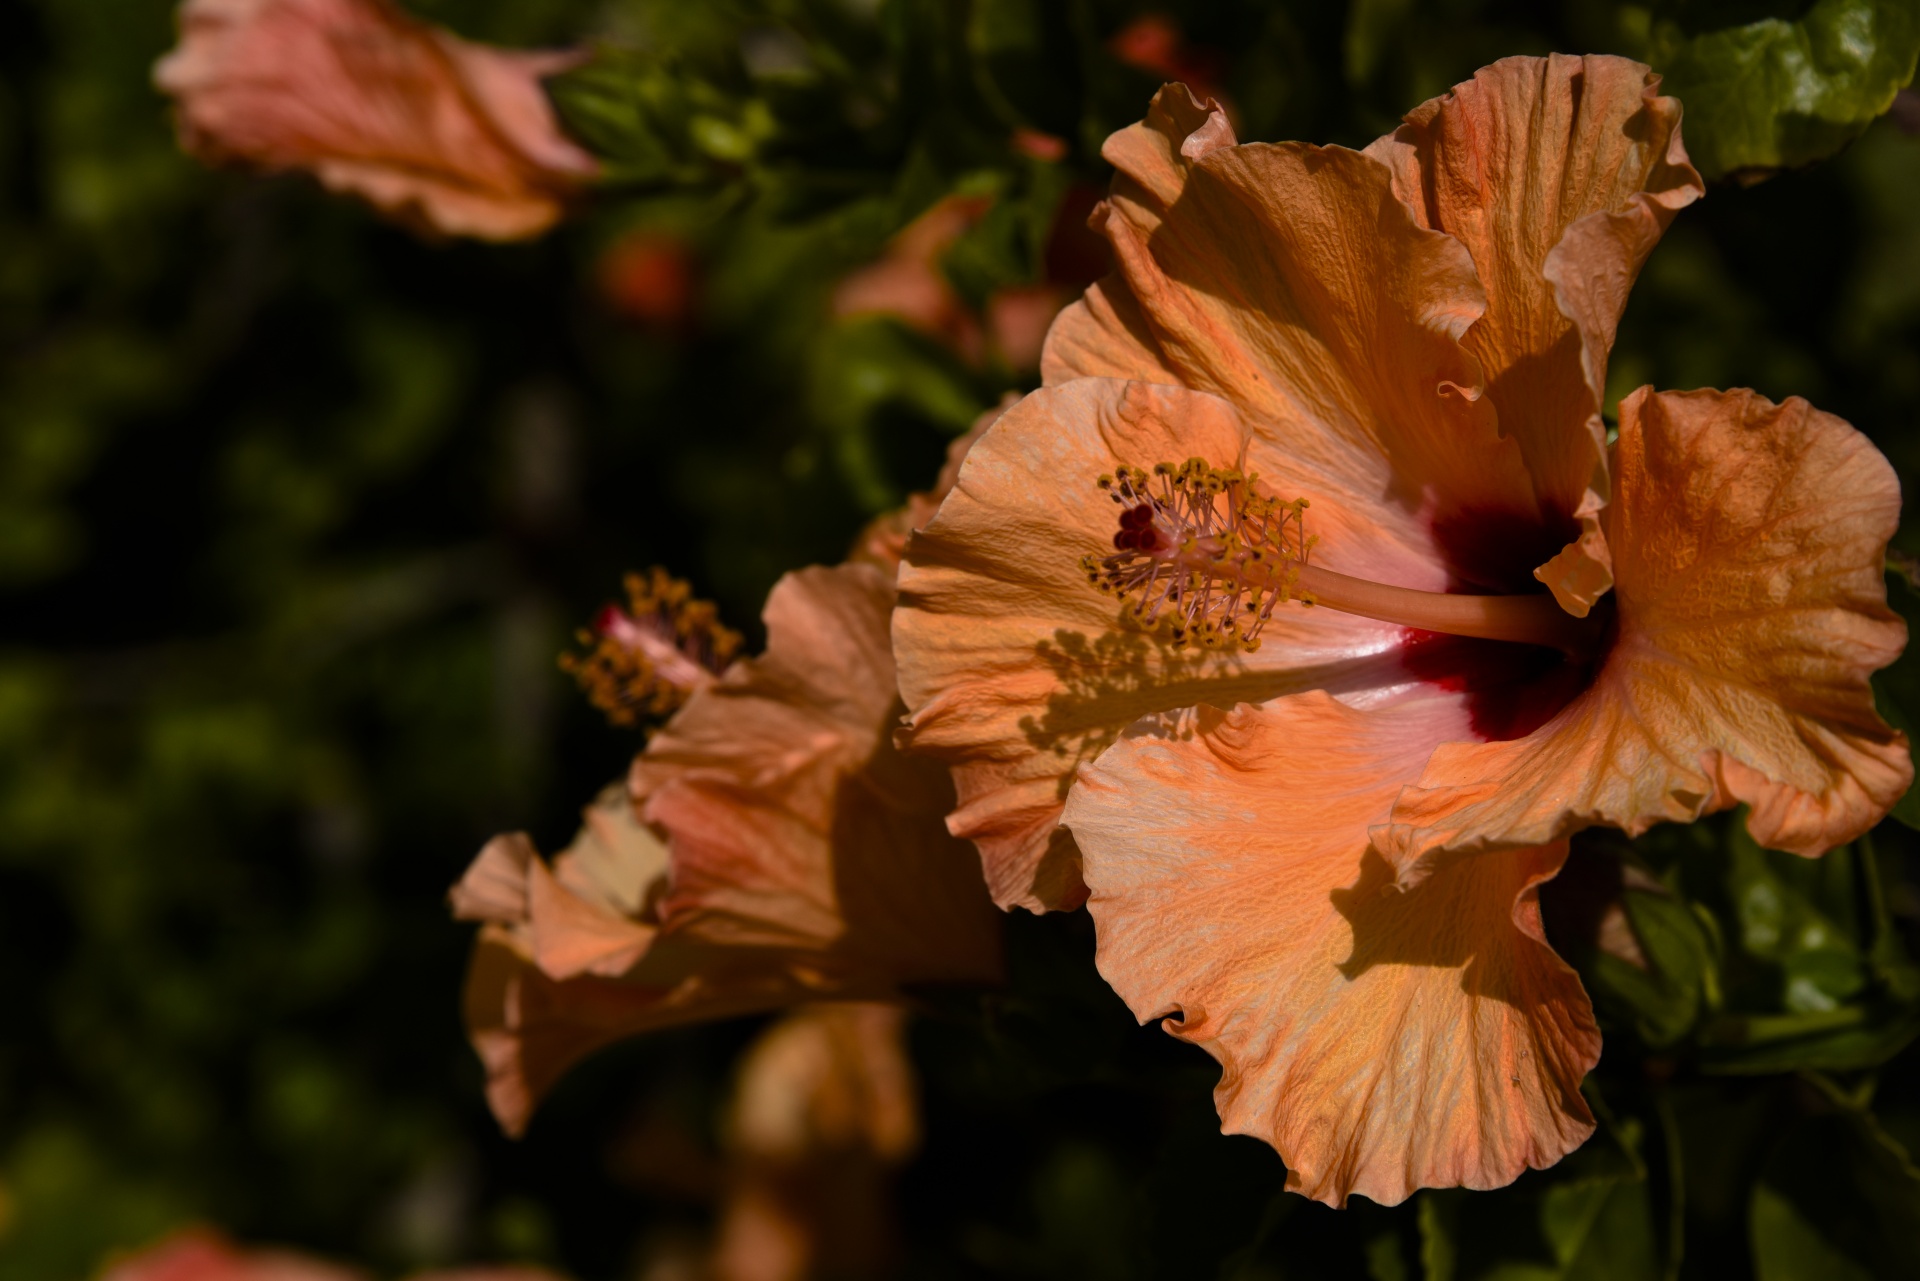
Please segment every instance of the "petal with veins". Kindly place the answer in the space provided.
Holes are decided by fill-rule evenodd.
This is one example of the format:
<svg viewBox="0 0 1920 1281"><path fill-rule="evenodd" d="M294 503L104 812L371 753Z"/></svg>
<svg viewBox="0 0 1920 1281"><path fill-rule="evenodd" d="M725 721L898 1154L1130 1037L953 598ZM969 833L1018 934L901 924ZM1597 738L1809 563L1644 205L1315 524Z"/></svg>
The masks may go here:
<svg viewBox="0 0 1920 1281"><path fill-rule="evenodd" d="M1193 735L1132 734L1081 774L1065 816L1083 852L1101 971L1142 1020L1166 1015L1168 1032L1203 1046L1224 1068L1215 1094L1225 1130L1269 1141L1288 1163L1288 1188L1337 1206L1353 1193L1394 1205L1422 1186L1496 1187L1561 1158L1593 1130L1578 1084L1599 1056L1599 1035L1578 979L1544 942L1536 890L1565 860L1565 843L1453 867L1404 892L1365 837L1437 742L1468 734L1463 698L1428 692L1362 712L1317 691L1223 714L1203 708Z"/></svg>
<svg viewBox="0 0 1920 1281"><path fill-rule="evenodd" d="M1912 781L1907 742L1876 713L1868 677L1900 655L1907 629L1886 605L1882 558L1899 514L1899 486L1887 461L1849 425L1794 398L1778 406L1751 392L1651 393L1643 388L1623 401L1608 533L1617 568L1618 637L1593 685L1536 733L1513 741L1443 746L1377 837L1409 880L1449 854L1548 842L1597 822L1637 834L1653 824L1747 803L1754 839L1770 847L1813 856L1860 834L1880 818Z"/></svg>

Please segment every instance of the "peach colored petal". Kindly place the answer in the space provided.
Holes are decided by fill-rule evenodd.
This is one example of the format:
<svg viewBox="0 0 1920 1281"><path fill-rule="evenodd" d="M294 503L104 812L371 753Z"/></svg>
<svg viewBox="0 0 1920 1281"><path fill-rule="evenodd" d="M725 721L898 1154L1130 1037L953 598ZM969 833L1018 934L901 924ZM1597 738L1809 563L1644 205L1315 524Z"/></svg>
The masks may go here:
<svg viewBox="0 0 1920 1281"><path fill-rule="evenodd" d="M880 1275L891 1241L885 1210L887 1172L917 1146L919 1123L914 1074L905 1053L903 1011L878 1004L814 1005L788 1015L762 1035L744 1056L725 1125L731 1177L712 1269L720 1281L797 1281L810 1275Z"/></svg>
<svg viewBox="0 0 1920 1281"><path fill-rule="evenodd" d="M1285 443L1289 452L1346 496L1393 504L1443 520L1468 512L1498 510L1534 520L1541 516L1517 446L1499 435L1478 362L1459 341L1486 308L1486 298L1465 246L1445 234L1421 227L1395 194L1387 167L1357 151L1293 143L1236 145L1224 114L1172 84L1156 95L1146 120L1111 136L1102 153L1118 170L1101 225L1118 266L1093 298L1057 323L1044 366L1049 380L1097 373L1165 380L1154 369L1165 368L1183 385L1223 396Z"/></svg>
<svg viewBox="0 0 1920 1281"><path fill-rule="evenodd" d="M466 1030L486 1073L488 1103L507 1134L522 1134L538 1101L577 1063L598 1049L649 1031L779 1008L814 999L889 996L896 985L878 972L831 969L831 959L759 949L718 947L685 940L658 939L632 969L616 978L587 973L562 980L549 976L534 960L526 931L503 923L483 926L469 965L463 1002Z"/></svg>
<svg viewBox="0 0 1920 1281"><path fill-rule="evenodd" d="M939 818L951 804L951 788L937 763L903 758L891 741L900 708L888 635L895 592L886 575L865 564L803 570L785 577L770 595L765 614L770 642L764 656L735 663L719 681L696 695L634 762L630 784L648 820L666 834L671 851L670 885L660 910L669 933L732 946L810 949L884 972L897 982L990 980L998 975L997 924L970 850L945 832Z"/></svg>
<svg viewBox="0 0 1920 1281"><path fill-rule="evenodd" d="M1496 1187L1557 1161L1594 1128L1578 1085L1599 1056L1600 1038L1579 980L1544 942L1536 892L1566 858L1565 843L1456 864L1409 892L1396 892L1388 866L1368 848L1367 826L1382 819L1436 742L1466 734L1466 708L1458 696L1426 693L1363 712L1316 691L1224 714L1203 708L1193 736L1130 735L1080 775L1065 816L1083 852L1102 972L1141 1020L1165 1016L1169 1033L1203 1046L1224 1068L1215 1096L1225 1130L1269 1141L1288 1163L1288 1188L1338 1207L1353 1193L1394 1205L1422 1186Z"/></svg>
<svg viewBox="0 0 1920 1281"><path fill-rule="evenodd" d="M1444 231L1467 246L1487 297L1487 309L1465 336L1465 346L1481 361L1503 432L1518 440L1544 508L1580 517L1584 535L1538 574L1570 611L1583 615L1611 581L1597 514L1609 495L1602 402L1608 353L1635 276L1675 213L1704 193L1680 141L1680 103L1657 94L1659 78L1642 64L1615 56L1505 58L1408 114L1405 124L1366 149L1393 170L1395 190L1422 226Z"/></svg>
<svg viewBox="0 0 1920 1281"><path fill-rule="evenodd" d="M1359 693L1408 679L1386 652L1400 643L1399 629L1346 615L1281 611L1257 654L1202 654L1174 649L1119 623L1115 602L1089 588L1079 557L1110 550L1116 509L1093 481L1122 461L1141 465L1198 455L1228 464L1244 458L1280 494L1312 493L1312 528L1323 537L1315 560L1338 570L1413 587L1444 588L1448 576L1425 528L1405 513L1348 506L1271 436L1250 429L1225 400L1173 387L1084 378L1031 394L1000 419L973 448L937 518L910 543L893 631L902 691L911 714L904 741L951 764L960 801L948 828L977 842L995 902L1038 910L1077 906L1083 894L1070 841L1054 831L1072 775L1137 719L1202 702L1229 705L1319 685Z"/></svg>
<svg viewBox="0 0 1920 1281"><path fill-rule="evenodd" d="M1051 386L1079 377L1116 378L1180 385L1180 378L1162 357L1142 309L1123 281L1109 277L1090 286L1079 300L1067 307L1054 320L1045 339L1040 361L1043 385Z"/></svg>
<svg viewBox="0 0 1920 1281"><path fill-rule="evenodd" d="M178 1231L160 1243L111 1262L98 1281L366 1281L366 1274L289 1252L273 1250L242 1250L213 1230L196 1227Z"/></svg>
<svg viewBox="0 0 1920 1281"><path fill-rule="evenodd" d="M1636 834L1660 820L1684 821L1744 802L1754 838L1768 847L1814 856L1872 827L1912 782L1906 741L1877 715L1867 677L1900 655L1907 629L1886 605L1882 562L1899 515L1899 486L1887 461L1849 425L1794 398L1778 406L1749 391L1656 393L1643 389L1623 400L1607 529L1617 571L1618 637L1593 686L1536 733L1510 742L1443 746L1376 838L1412 880L1447 853L1546 843L1598 822Z"/></svg>
<svg viewBox="0 0 1920 1281"><path fill-rule="evenodd" d="M385 0L189 0L181 7L181 44L155 66L155 83L176 100L182 146L209 162L236 161L270 170L309 169L330 189L362 196L383 212L441 233L507 241L538 235L559 219L565 200L598 173L595 161L562 135L539 81L579 60L574 54L508 52L466 42L410 18Z"/></svg>
<svg viewBox="0 0 1920 1281"><path fill-rule="evenodd" d="M636 820L623 786L613 785L583 813L584 824L572 845L555 860L555 870L550 871L525 833L508 834L490 841L449 896L456 919L492 922L518 928L533 960L553 979L566 979L585 972L615 977L629 970L651 945L657 925L640 919L649 899L664 886L666 848Z"/></svg>

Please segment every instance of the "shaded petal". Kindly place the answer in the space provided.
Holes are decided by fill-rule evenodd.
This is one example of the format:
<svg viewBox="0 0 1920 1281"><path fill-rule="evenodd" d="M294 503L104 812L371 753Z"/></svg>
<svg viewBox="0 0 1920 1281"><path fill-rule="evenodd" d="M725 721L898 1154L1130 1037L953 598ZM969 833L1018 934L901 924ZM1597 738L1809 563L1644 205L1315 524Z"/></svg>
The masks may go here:
<svg viewBox="0 0 1920 1281"><path fill-rule="evenodd" d="M1099 294L1056 324L1046 375L1111 373L1167 381L1218 394L1285 441L1289 451L1347 497L1390 502L1443 520L1462 512L1492 509L1539 515L1517 446L1499 436L1478 363L1458 341L1484 310L1485 298L1464 245L1418 224L1394 193L1388 168L1360 152L1292 143L1235 145L1223 113L1196 103L1181 85L1158 93L1146 120L1111 136L1102 152L1118 169L1110 199L1096 219L1113 249L1117 268Z"/></svg>
<svg viewBox="0 0 1920 1281"><path fill-rule="evenodd" d="M1204 1047L1224 1068L1215 1096L1225 1130L1269 1141L1288 1163L1288 1188L1337 1206L1355 1192L1390 1206L1422 1187L1495 1187L1559 1160L1594 1128L1578 1084L1598 1058L1600 1038L1579 980L1543 940L1536 890L1565 860L1565 843L1456 864L1403 893L1366 837L1437 742L1467 735L1467 707L1458 695L1422 693L1364 712L1316 691L1222 714L1205 708L1192 737L1129 736L1084 772L1067 805L1066 820L1083 851L1101 971L1142 1021L1167 1015L1166 1031Z"/></svg>
<svg viewBox="0 0 1920 1281"><path fill-rule="evenodd" d="M411 19L384 0L190 0L181 8L181 43L155 67L155 84L176 99L182 145L206 161L239 161L272 170L309 169L329 188L358 195L388 214L442 233L503 240L535 236L557 221L566 198L597 174L597 163L562 134L539 81L579 61L576 54L506 52L470 43Z"/></svg>
<svg viewBox="0 0 1920 1281"><path fill-rule="evenodd" d="M99 1276L97 1281L367 1281L367 1274L290 1252L270 1249L240 1249L219 1233L195 1226L175 1232L162 1241L111 1263Z"/></svg>
<svg viewBox="0 0 1920 1281"><path fill-rule="evenodd" d="M1409 114L1404 125L1366 149L1393 169L1394 188L1422 225L1445 232L1466 245L1487 295L1486 311L1465 335L1465 346L1481 361L1502 430L1518 442L1545 509L1580 517L1584 536L1538 573L1565 606L1581 615L1612 581L1597 514L1609 496L1602 403L1608 354L1634 278L1675 213L1704 193L1681 143L1679 101L1657 95L1658 77L1642 64L1614 56L1505 58Z"/></svg>
<svg viewBox="0 0 1920 1281"><path fill-rule="evenodd" d="M630 784L646 816L668 836L672 866L660 916L668 932L713 943L812 950L882 971L895 982L990 979L999 975L997 924L970 851L943 829L952 790L937 763L903 758L891 741L900 710L888 632L895 590L885 574L866 564L803 570L783 578L770 596L765 614L769 639L765 656L735 663L718 682L699 692L634 762Z"/></svg>
<svg viewBox="0 0 1920 1281"><path fill-rule="evenodd" d="M1684 821L1743 802L1753 807L1748 828L1764 846L1814 856L1869 829L1912 782L1906 741L1878 717L1867 678L1901 654L1907 629L1885 604L1884 553L1900 513L1898 482L1884 457L1846 423L1793 398L1778 406L1752 392L1651 393L1644 388L1623 400L1608 529L1618 576L1618 637L1593 686L1535 734L1508 742L1441 747L1377 838L1411 879L1445 853L1544 843L1599 822L1636 834L1660 820Z"/></svg>
<svg viewBox="0 0 1920 1281"><path fill-rule="evenodd" d="M1040 910L1077 906L1082 893L1071 845L1054 831L1074 769L1093 758L1138 718L1204 702L1229 705L1316 686L1358 691L1407 680L1394 661L1378 658L1403 640L1399 628L1329 611L1276 613L1254 655L1183 652L1119 622L1115 602L1090 587L1078 560L1112 550L1115 505L1093 482L1120 462L1144 465L1196 455L1224 464L1242 460L1280 495L1312 492L1317 561L1344 572L1416 587L1442 587L1447 577L1422 525L1399 514L1345 505L1268 436L1250 430L1225 400L1173 387L1084 378L1033 393L1009 411L974 446L938 516L911 541L900 575L901 605L894 618L894 645L910 719L904 742L953 764L959 803L948 828L977 842L995 902Z"/></svg>
<svg viewBox="0 0 1920 1281"><path fill-rule="evenodd" d="M466 1030L487 1075L486 1092L491 1111L509 1136L522 1134L538 1101L574 1065L598 1049L635 1035L687 1023L766 1011L812 999L877 997L891 994L893 985L872 972L831 971L814 959L759 949L728 949L668 938L658 939L635 967L617 978L588 974L556 980L535 963L525 931L490 923L482 928L469 964L463 1002Z"/></svg>

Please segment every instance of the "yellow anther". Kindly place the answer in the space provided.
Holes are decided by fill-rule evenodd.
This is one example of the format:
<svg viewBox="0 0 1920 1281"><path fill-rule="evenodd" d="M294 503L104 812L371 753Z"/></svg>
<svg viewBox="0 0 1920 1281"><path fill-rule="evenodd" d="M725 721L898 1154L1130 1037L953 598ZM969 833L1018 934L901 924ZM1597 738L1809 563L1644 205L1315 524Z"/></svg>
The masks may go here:
<svg viewBox="0 0 1920 1281"><path fill-rule="evenodd" d="M625 610L609 605L600 612L591 631L583 629L575 635L586 652L561 654L558 665L575 679L590 700L614 725L633 726L643 719L667 716L726 667L739 651L741 636L720 623L716 606L693 598L691 587L656 567L647 575L629 574L623 579L629 601Z"/></svg>

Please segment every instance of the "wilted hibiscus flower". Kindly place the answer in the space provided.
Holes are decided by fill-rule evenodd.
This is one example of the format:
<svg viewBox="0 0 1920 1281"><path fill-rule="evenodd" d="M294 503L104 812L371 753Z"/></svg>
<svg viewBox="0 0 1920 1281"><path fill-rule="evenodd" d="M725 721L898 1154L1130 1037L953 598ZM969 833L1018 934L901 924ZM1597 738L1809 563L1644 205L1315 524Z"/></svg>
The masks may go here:
<svg viewBox="0 0 1920 1281"><path fill-rule="evenodd" d="M1118 267L1055 323L1042 366L1046 382L976 444L940 514L909 547L894 632L915 747L951 761L961 800L949 826L978 843L996 900L1045 910L1091 900L1101 969L1138 1015L1206 1048L1224 1067L1216 1098L1226 1130L1266 1138L1287 1160L1289 1187L1336 1205L1355 1192L1392 1204L1420 1186L1494 1187L1557 1160L1592 1132L1579 1084L1600 1050L1587 995L1544 939L1536 897L1583 826L1647 827L1745 803L1761 843L1814 856L1872 826L1911 781L1907 744L1875 714L1867 676L1900 653L1906 634L1885 603L1881 564L1900 499L1887 462L1850 426L1795 399L1777 406L1750 392L1633 393L1611 443L1600 413L1607 355L1632 280L1670 218L1702 192L1680 142L1678 108L1645 67L1616 58L1505 59L1425 106L1367 149L1237 143L1223 112L1173 85L1104 149L1119 173L1098 218Z"/></svg>
<svg viewBox="0 0 1920 1281"><path fill-rule="evenodd" d="M234 1245L223 1234L197 1226L179 1231L156 1244L111 1261L98 1281L371 1281L369 1272L345 1268L298 1253L270 1248L245 1248ZM563 1281L546 1269L528 1266L480 1266L414 1274L409 1281Z"/></svg>
<svg viewBox="0 0 1920 1281"><path fill-rule="evenodd" d="M628 609L610 606L597 618L589 654L566 664L616 724L672 713L633 762L628 780L601 793L573 844L548 866L524 833L495 838L452 893L456 916L484 922L465 993L469 1032L488 1072L490 1104L510 1132L523 1129L538 1098L574 1063L598 1047L650 1029L816 1001L897 998L912 983L990 983L1000 976L998 924L971 851L944 828L953 788L938 763L902 756L892 741L901 711L888 635L899 537L883 522L862 537L853 562L792 572L777 584L766 603L767 651L757 658L733 658L740 639L665 574L630 580ZM918 495L899 519L924 518L933 504Z"/></svg>
<svg viewBox="0 0 1920 1281"><path fill-rule="evenodd" d="M787 1014L762 1034L744 1055L723 1127L728 1159L726 1198L711 1272L718 1281L794 1281L813 1276L856 1277L891 1275L893 1241L888 1207L890 1174L919 1144L920 1120L915 1078L904 1041L906 1013L896 1006L871 1003L823 1003Z"/></svg>
<svg viewBox="0 0 1920 1281"><path fill-rule="evenodd" d="M566 201L598 173L596 161L561 134L541 80L580 61L578 53L505 51L471 43L408 17L387 0L187 0L180 10L181 44L155 66L155 83L176 101L179 135L186 150L208 162L236 161L272 171L308 170L331 190L358 195L388 215L441 234L509 241L538 235L558 220Z"/></svg>

